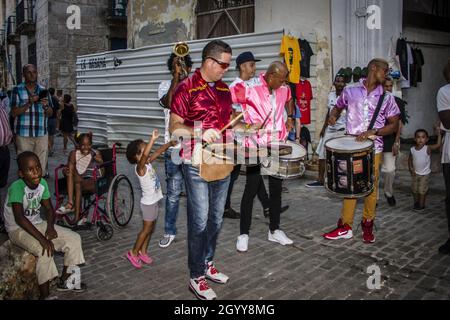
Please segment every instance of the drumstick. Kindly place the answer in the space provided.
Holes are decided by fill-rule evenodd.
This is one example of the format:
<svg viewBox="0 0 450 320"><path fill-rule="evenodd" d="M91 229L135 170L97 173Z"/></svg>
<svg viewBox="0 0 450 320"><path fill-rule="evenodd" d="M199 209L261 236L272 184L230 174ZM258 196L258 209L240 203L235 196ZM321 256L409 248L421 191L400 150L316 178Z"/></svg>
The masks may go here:
<svg viewBox="0 0 450 320"><path fill-rule="evenodd" d="M224 134L222 133L231 126L233 126L244 116L245 110L244 112L240 113L237 117L232 120L219 131L220 134ZM205 148L210 144L205 142L203 145L203 148Z"/></svg>
<svg viewBox="0 0 450 320"><path fill-rule="evenodd" d="M261 126L261 129L263 129L267 122L269 118L272 113L272 110L271 110L266 117Z"/></svg>

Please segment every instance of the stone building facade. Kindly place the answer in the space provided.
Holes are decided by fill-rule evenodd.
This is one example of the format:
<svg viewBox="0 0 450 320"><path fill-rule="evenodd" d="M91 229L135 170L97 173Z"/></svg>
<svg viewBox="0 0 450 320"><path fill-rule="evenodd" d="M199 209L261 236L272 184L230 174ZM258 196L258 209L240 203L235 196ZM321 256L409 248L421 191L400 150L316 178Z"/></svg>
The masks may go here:
<svg viewBox="0 0 450 320"><path fill-rule="evenodd" d="M127 33L126 28L126 0L101 0L97 1L71 0L0 0L1 13L0 20L5 30L8 29L8 20L16 22L9 27L9 35L6 35L6 46L2 47L2 66L9 66L10 72L3 72L4 79L3 86L9 88L22 81L21 72L22 66L28 63L33 63L37 65L39 74L39 82L46 87L52 87L75 96L76 88L76 57L80 55L106 51L114 49L126 48Z"/></svg>

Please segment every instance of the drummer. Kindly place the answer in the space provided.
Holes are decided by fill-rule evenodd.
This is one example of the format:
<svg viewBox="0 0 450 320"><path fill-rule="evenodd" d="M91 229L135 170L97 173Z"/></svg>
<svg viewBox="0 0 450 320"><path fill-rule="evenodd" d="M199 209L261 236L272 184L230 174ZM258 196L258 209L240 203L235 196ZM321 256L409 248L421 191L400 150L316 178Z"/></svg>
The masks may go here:
<svg viewBox="0 0 450 320"><path fill-rule="evenodd" d="M257 146L245 145L249 147L266 147L273 137L277 141L285 141L288 133L293 127L293 118L294 106L289 87L284 85L287 80L288 72L286 65L277 61L271 63L266 72L245 83L237 83L231 90L233 103L241 104L245 112L244 119L247 124L265 124L262 131L257 136ZM247 167L245 188L241 203L240 234L237 239L236 249L240 252L248 251L249 234L252 216L253 201L260 187L264 182L261 173L261 165ZM268 240L284 245L289 245L293 243L280 228L281 188L282 180L269 176L269 197L270 203L269 216L270 222L268 236ZM286 121L283 116L286 107L288 117Z"/></svg>
<svg viewBox="0 0 450 320"><path fill-rule="evenodd" d="M247 51L238 55L236 59L236 69L239 71L239 75L229 86L231 90L236 84L245 82L255 77L256 69L256 62L262 61L255 58L252 52ZM232 173L231 174L230 183L227 196L224 213L224 218L236 219L240 219L240 213L231 208L231 196L235 182L239 177L241 169L241 164L236 164ZM269 197L263 182L259 187L257 195L263 207L264 217L269 217L270 207ZM242 112L242 106L239 104L233 104L232 106L236 116ZM290 208L287 204L281 208L280 212L282 213Z"/></svg>
<svg viewBox="0 0 450 320"><path fill-rule="evenodd" d="M343 74L338 73L335 78L334 83L335 91L331 91L328 97L328 111L325 119L324 124L320 133L320 138L317 149L316 151L319 157L319 164L318 179L317 181L306 184L306 187L311 188L324 187L324 182L326 158L325 144L328 140L342 136L345 134L346 126L346 122L345 111L342 113L334 126L329 126L328 123L329 116L331 111L335 106L338 98L341 94L346 85L345 79Z"/></svg>
<svg viewBox="0 0 450 320"><path fill-rule="evenodd" d="M346 109L347 115L346 133L357 136L356 141L364 141L368 139L375 139L375 154L374 189L372 193L365 197L364 202L363 216L361 224L363 235L363 242L367 243L371 243L375 242L375 237L373 233L373 228L376 211L378 182L380 165L383 149L383 137L398 131L400 111L393 96L388 94L384 94L383 84L386 76L389 71L389 67L388 62L382 59L373 59L368 65L369 72L367 78L360 80L359 84L344 89L330 115L329 120L329 125L335 125L338 118L342 111ZM341 217L338 222L337 228L330 232L323 235L326 239L334 240L339 239L349 239L353 237L352 229L357 200L355 199L344 199ZM378 115L372 130L368 129L381 98L383 102Z"/></svg>

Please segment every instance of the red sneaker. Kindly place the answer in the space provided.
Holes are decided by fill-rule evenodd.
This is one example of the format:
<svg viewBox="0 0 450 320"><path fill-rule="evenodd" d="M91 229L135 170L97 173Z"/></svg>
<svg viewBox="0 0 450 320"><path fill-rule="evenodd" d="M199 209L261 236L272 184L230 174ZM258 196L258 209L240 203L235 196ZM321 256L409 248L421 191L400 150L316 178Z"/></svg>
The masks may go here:
<svg viewBox="0 0 450 320"><path fill-rule="evenodd" d="M364 219L361 223L363 240L364 243L374 243L375 241L375 237L373 233L373 227L374 223L375 222Z"/></svg>
<svg viewBox="0 0 450 320"><path fill-rule="evenodd" d="M338 227L332 231L328 233L323 234L323 238L331 240L344 239L351 239L353 236L352 228L350 226L346 224L342 224L342 220L340 218L338 222Z"/></svg>

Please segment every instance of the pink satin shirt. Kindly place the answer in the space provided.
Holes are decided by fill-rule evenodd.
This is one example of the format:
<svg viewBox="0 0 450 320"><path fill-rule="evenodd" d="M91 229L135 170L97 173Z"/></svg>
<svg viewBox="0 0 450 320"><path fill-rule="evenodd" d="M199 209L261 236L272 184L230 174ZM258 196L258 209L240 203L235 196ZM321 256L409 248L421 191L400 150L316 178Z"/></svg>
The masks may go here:
<svg viewBox="0 0 450 320"><path fill-rule="evenodd" d="M244 119L247 124L263 123L268 115L266 123L264 127L265 133L255 135L254 139L250 138L245 139L244 146L252 148L259 146L265 146L269 145L271 141L285 141L287 137L287 133L284 116L286 104L291 100L291 92L289 88L284 86L272 91L272 97L263 73L258 76L248 81L237 84L230 89L233 103L237 104L241 104L244 111Z"/></svg>

